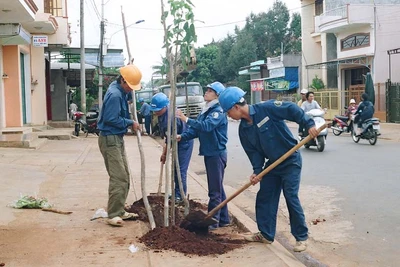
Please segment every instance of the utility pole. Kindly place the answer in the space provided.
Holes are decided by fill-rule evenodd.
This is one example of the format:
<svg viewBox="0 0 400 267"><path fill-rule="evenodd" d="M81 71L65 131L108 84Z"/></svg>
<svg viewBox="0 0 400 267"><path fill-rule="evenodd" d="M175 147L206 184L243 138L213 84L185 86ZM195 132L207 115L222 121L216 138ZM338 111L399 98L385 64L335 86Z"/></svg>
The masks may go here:
<svg viewBox="0 0 400 267"><path fill-rule="evenodd" d="M84 114L84 119L86 116L86 87L85 80L86 82L85 75L85 52L84 31L84 0L80 0L80 52L80 65L81 69L80 73L81 79L80 86L81 84L81 109Z"/></svg>
<svg viewBox="0 0 400 267"><path fill-rule="evenodd" d="M129 42L127 32L127 28L125 20L124 11L123 13L122 5L121 7L121 12L123 25L125 38L127 48L129 63L127 64L132 64L134 60L131 55L129 44Z"/></svg>
<svg viewBox="0 0 400 267"><path fill-rule="evenodd" d="M102 0L101 15L100 34L100 59L98 73L99 73L98 96L98 100L99 108L101 111L103 100L103 81L104 77L103 70L103 63L104 65L103 57L106 51L104 51L104 35L105 31L104 18L104 0Z"/></svg>

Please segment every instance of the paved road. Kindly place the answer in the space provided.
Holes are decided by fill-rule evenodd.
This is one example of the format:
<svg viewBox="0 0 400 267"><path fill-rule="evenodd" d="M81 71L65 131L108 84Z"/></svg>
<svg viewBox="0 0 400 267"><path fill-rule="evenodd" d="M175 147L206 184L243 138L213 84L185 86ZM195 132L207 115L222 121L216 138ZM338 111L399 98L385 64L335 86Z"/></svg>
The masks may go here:
<svg viewBox="0 0 400 267"><path fill-rule="evenodd" d="M367 141L362 140L356 145L347 134L337 137L330 133L327 141L326 150L321 153L313 149L301 149L303 160L302 186L300 195L310 227L311 236L314 242L308 251L312 256L331 266L396 266L400 259L400 214L400 167L398 163L400 147L400 143L378 139L377 145L371 146ZM229 126L228 159L225 182L228 185L237 188L243 185L252 170L249 162L240 144L237 133L238 122L230 122ZM202 157L195 156L198 152L198 142L196 142L192 166L201 175ZM317 217L327 221L314 226L309 222ZM254 199L256 188L245 192L249 198ZM289 229L286 225L277 229L286 232L286 236L290 237ZM281 207L282 213L286 212L285 208ZM254 209L249 213L254 213Z"/></svg>

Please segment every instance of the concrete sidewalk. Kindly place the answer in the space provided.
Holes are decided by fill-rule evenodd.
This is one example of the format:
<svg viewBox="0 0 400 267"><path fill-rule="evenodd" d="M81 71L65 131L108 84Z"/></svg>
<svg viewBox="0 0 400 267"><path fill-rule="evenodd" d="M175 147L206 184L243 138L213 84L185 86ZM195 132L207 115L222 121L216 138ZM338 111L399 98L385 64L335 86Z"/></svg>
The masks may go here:
<svg viewBox="0 0 400 267"><path fill-rule="evenodd" d="M105 208L107 201L108 177L97 144L97 137L90 136L86 138L56 141L49 140L42 148L35 150L0 148L0 196L0 262L8 266L183 266L290 266L303 266L293 255L277 242L270 245L252 243L223 255L208 257L188 256L170 251L155 252L148 249L137 240L149 230L147 224L139 221L128 221L123 228L113 228L105 224L104 219L89 221L96 209ZM142 138L146 162L146 186L149 194L157 190L160 167L159 160L161 148L156 141L149 137ZM36 194L48 199L57 209L74 212L70 215L64 215L33 210L18 210L5 206L23 194ZM134 190L129 191L128 204L141 198L140 185L140 161L136 137L128 135L125 139L129 161L134 179ZM188 182L188 191L192 199L207 200L207 183L190 170ZM257 231L256 224L233 204L229 204L229 210L240 222L251 231ZM131 253L127 248L132 244L140 248L137 253Z"/></svg>

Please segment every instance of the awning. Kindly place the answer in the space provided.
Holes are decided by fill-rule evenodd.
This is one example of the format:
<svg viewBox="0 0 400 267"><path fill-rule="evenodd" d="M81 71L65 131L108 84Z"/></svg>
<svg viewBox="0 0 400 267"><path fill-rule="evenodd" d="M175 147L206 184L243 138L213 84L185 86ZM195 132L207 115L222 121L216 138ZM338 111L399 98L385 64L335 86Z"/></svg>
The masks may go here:
<svg viewBox="0 0 400 267"><path fill-rule="evenodd" d="M324 62L314 64L306 65L306 69L329 69L336 68L339 66L337 65L346 64L350 64L361 65L367 67L368 69L370 64L369 60L369 56L365 55L362 56L347 58Z"/></svg>
<svg viewBox="0 0 400 267"><path fill-rule="evenodd" d="M239 70L238 74L241 75L247 75L260 73L261 68L265 67L268 65L263 61L265 60L260 60L253 62L248 66L240 67Z"/></svg>
<svg viewBox="0 0 400 267"><path fill-rule="evenodd" d="M251 90L254 91L268 90L269 91L286 91L295 89L299 88L298 75L298 67L285 67L283 71L278 73L281 74L273 77L271 77L254 79L250 80Z"/></svg>

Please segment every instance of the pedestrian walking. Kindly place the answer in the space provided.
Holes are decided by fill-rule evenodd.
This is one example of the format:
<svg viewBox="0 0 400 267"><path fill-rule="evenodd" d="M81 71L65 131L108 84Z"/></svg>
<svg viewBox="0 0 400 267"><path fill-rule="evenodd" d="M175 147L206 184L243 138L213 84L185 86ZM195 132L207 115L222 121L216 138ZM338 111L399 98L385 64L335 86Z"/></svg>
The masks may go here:
<svg viewBox="0 0 400 267"><path fill-rule="evenodd" d="M102 108L99 119L98 126L100 133L98 141L99 147L103 157L108 174L110 178L108 192L109 196L107 209L108 213L108 224L115 226L123 226L123 220L139 217L134 213L129 213L125 211L124 206L128 195L130 184L130 178L124 143L124 136L127 132L128 127L132 127L133 131L137 130L138 124L130 118L127 94L133 90L140 90L140 83L142 75L139 69L134 65L128 65L120 69L120 75L117 80L111 83L105 95Z"/></svg>
<svg viewBox="0 0 400 267"><path fill-rule="evenodd" d="M226 151L228 121L226 116L221 107L218 100L218 96L225 88L219 81L208 85L204 97L206 104L202 111L196 119L191 119L185 116L180 109L177 111L177 115L182 121L187 123L190 127L180 135L177 136L177 140L181 142L198 138L200 143L199 155L204 157L204 161L207 175L209 203L208 204L208 210L209 212L226 199L226 197L223 185L224 173L227 163L227 149ZM209 226L210 231L220 227L230 226L230 222L227 205L226 205L212 217L219 223Z"/></svg>
<svg viewBox="0 0 400 267"><path fill-rule="evenodd" d="M170 110L168 97L163 93L160 92L154 95L151 101L150 108L158 117L159 126L161 132L165 133L167 130L168 116L168 112L174 112ZM187 194L187 172L193 149L193 140L186 141L182 141L178 143L178 158L183 188L185 195ZM178 177L177 172L175 167L175 174L174 178L175 186L174 192L176 201L178 202L182 201L182 197L180 191L178 181ZM177 135L185 131L189 127L186 123L176 118ZM162 154L159 161L165 164L167 151L167 138L165 138L165 143Z"/></svg>
<svg viewBox="0 0 400 267"><path fill-rule="evenodd" d="M261 179L255 177L297 144L297 140L294 138L284 120L294 121L305 126L312 137L316 137L318 133L313 120L306 115L295 103L271 100L253 105L248 105L243 97L246 93L238 87L230 87L223 91L219 97L220 104L224 111L232 118L241 121L239 127L239 137L242 145L253 167L253 174L249 177L254 186L260 181L260 187L256 199L256 220L260 232L244 237L248 241L270 244L274 241L276 230L276 220L280 195L283 190L289 212L291 231L296 240L294 251L298 252L303 251L307 248L308 231L303 210L298 195L302 162L300 152L297 151L272 170Z"/></svg>

